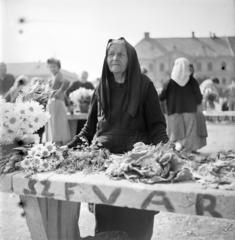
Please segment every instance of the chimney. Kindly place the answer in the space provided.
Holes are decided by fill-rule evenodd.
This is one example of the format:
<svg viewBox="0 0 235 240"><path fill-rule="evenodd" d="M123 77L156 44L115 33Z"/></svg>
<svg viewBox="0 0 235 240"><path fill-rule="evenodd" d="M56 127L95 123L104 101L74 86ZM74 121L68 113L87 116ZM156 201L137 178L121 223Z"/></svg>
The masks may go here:
<svg viewBox="0 0 235 240"><path fill-rule="evenodd" d="M192 38L195 38L195 33L196 32L192 31Z"/></svg>
<svg viewBox="0 0 235 240"><path fill-rule="evenodd" d="M144 38L147 39L151 38L150 37L150 33L149 32L145 32L144 34Z"/></svg>
<svg viewBox="0 0 235 240"><path fill-rule="evenodd" d="M210 33L210 38L213 39L217 39L218 38L216 34L211 32Z"/></svg>
<svg viewBox="0 0 235 240"><path fill-rule="evenodd" d="M217 39L218 38L216 34L214 32L212 36L213 39Z"/></svg>

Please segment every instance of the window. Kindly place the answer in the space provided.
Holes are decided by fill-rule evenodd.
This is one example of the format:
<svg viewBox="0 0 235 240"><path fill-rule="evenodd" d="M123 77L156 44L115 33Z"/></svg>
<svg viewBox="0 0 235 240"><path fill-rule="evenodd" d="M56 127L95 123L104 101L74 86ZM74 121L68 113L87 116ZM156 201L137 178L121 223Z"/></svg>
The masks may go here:
<svg viewBox="0 0 235 240"><path fill-rule="evenodd" d="M212 71L212 63L210 61L207 66L208 71Z"/></svg>
<svg viewBox="0 0 235 240"><path fill-rule="evenodd" d="M222 62L221 66L221 70L224 71L226 70L226 63L224 62Z"/></svg>
<svg viewBox="0 0 235 240"><path fill-rule="evenodd" d="M202 67L201 62L197 62L196 64L198 72L199 71L203 70L202 69Z"/></svg>
<svg viewBox="0 0 235 240"><path fill-rule="evenodd" d="M160 71L163 72L164 70L164 63L161 63L160 66Z"/></svg>

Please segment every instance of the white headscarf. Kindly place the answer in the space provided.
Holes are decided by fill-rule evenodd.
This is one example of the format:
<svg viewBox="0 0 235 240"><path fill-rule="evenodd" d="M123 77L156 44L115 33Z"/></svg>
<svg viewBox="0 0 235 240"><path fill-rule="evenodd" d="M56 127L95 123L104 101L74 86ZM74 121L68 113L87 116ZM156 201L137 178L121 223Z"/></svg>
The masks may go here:
<svg viewBox="0 0 235 240"><path fill-rule="evenodd" d="M171 75L171 79L175 81L176 83L182 87L186 85L189 80L189 77L191 73L190 70L189 66L190 64L189 60L185 58L179 58L177 59L176 59L173 67Z"/></svg>

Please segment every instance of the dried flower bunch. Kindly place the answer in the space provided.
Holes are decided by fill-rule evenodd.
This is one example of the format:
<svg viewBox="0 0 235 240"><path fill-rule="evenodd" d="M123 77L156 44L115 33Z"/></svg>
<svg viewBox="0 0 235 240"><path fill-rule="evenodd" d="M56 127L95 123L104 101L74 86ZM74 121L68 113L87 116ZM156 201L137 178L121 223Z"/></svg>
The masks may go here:
<svg viewBox="0 0 235 240"><path fill-rule="evenodd" d="M26 85L22 90L22 93L20 97L25 101L33 100L38 102L45 107L46 107L46 105L50 95L52 94L52 90L50 89L48 81L47 81L44 79L37 77L35 77L31 79L31 84Z"/></svg>

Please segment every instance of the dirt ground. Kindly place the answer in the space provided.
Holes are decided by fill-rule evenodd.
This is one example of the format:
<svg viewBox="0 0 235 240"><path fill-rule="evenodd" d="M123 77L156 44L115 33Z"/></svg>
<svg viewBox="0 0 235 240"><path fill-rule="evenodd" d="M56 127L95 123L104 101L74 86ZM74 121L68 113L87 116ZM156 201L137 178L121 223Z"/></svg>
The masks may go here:
<svg viewBox="0 0 235 240"><path fill-rule="evenodd" d="M186 215L164 213L162 212L155 216L154 227L154 232L152 240L228 240L235 240L235 220L219 219ZM18 196L14 194L0 193L0 240L31 240L30 234L28 230L25 218L21 217L22 210L17 206ZM201 152L208 153L217 151L222 149L226 150L235 148L235 125L219 123L219 124L208 123L208 133L209 133L207 146L201 149ZM82 204L79 224L82 237L93 235L95 223L94 216L87 209L87 204Z"/></svg>

